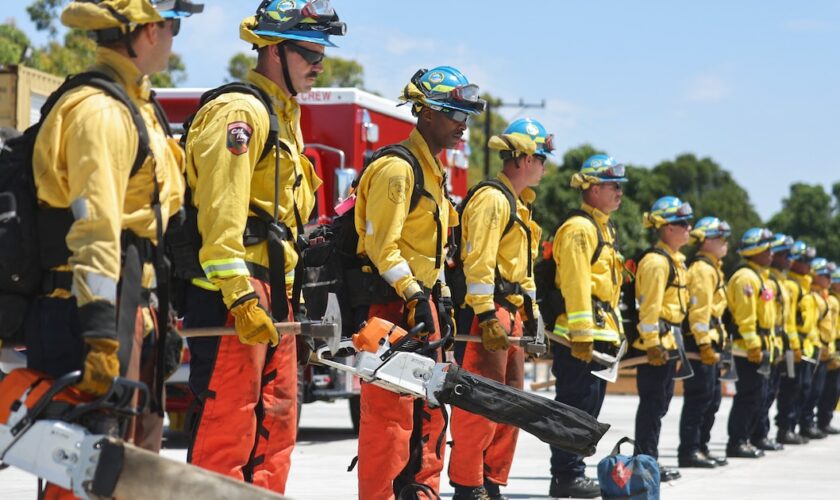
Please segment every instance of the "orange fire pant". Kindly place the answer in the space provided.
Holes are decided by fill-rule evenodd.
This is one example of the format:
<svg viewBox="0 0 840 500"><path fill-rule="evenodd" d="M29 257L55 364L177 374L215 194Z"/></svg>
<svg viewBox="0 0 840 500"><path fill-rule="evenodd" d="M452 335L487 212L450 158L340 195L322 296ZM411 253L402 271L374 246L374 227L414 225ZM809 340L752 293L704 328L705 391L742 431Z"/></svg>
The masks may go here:
<svg viewBox="0 0 840 500"><path fill-rule="evenodd" d="M294 336L283 336L275 349L266 345L247 346L241 343L236 335L222 337L190 339L191 361L190 388L202 404L193 424L193 437L188 456L189 463L280 493L284 493L291 463L291 454L295 443L297 428L297 364ZM219 293L190 287L187 297L187 310L184 323L187 328L218 325L220 320L226 326L233 326L233 319L224 306ZM270 311L270 286L252 278L252 283L264 307Z"/></svg>
<svg viewBox="0 0 840 500"><path fill-rule="evenodd" d="M440 474L443 468L445 446L438 447L439 438L444 431L445 421L440 408L431 408L414 398L397 394L369 384L362 384L360 424L358 451L359 500L387 500L395 498L402 488L413 483L422 484L438 492L440 485ZM386 304L375 304L370 307L368 317L378 317L403 326L403 302L396 301ZM431 305L435 319L435 332L429 340L439 339L439 330L434 305ZM418 498L426 498L422 493L418 493Z"/></svg>
<svg viewBox="0 0 840 500"><path fill-rule="evenodd" d="M518 428L493 422L485 418L457 408L452 408L451 433L453 441L448 471L450 482L461 486L476 487L483 485L485 481L501 485L507 484L518 435ZM463 368L471 372L521 390L524 384L524 350L520 347L511 345L507 350L492 353L484 349L481 343L467 343L456 347L456 357ZM518 315L497 306L496 315L502 326L514 336L522 336L522 323ZM481 336L477 318L473 322L470 335Z"/></svg>

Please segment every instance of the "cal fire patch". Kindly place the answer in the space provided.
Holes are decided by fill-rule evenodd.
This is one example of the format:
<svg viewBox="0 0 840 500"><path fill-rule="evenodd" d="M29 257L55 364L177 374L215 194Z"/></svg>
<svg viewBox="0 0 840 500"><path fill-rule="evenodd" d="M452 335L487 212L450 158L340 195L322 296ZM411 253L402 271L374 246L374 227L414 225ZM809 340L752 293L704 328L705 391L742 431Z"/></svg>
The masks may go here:
<svg viewBox="0 0 840 500"><path fill-rule="evenodd" d="M248 152L248 148L252 133L252 129L250 125L244 122L239 121L228 124L227 129L226 148L233 154L238 156Z"/></svg>

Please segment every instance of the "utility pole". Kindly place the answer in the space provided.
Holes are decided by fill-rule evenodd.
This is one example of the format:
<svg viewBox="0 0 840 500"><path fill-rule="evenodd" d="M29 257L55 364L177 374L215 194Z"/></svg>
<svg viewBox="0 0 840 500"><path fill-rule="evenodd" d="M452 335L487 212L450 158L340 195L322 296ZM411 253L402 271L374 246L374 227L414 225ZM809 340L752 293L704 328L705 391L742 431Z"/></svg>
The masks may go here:
<svg viewBox="0 0 840 500"><path fill-rule="evenodd" d="M484 152L484 178L486 179L490 177L490 151L488 142L492 134L492 110L494 105L488 99L486 110L486 116L484 126L485 137ZM523 99L520 99L517 103L508 103L502 102L494 106L499 107L516 107L522 109L536 108L537 109L545 109L545 98L539 104L535 103L525 103Z"/></svg>

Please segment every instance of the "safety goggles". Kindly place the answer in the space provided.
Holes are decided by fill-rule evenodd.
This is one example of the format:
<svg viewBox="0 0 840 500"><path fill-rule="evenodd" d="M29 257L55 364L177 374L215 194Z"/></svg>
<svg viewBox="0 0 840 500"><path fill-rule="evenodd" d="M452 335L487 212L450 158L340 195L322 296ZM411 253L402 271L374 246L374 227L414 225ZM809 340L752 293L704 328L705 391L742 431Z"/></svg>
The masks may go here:
<svg viewBox="0 0 840 500"><path fill-rule="evenodd" d="M732 232L731 227L729 223L725 221L721 221L718 226L717 231L718 237L726 238L730 237Z"/></svg>
<svg viewBox="0 0 840 500"><path fill-rule="evenodd" d="M554 146L554 135L552 134L548 134L550 135L547 135L543 144L542 148L546 153L550 153L554 151L555 147Z"/></svg>
<svg viewBox="0 0 840 500"><path fill-rule="evenodd" d="M689 202L684 202L675 210L675 215L679 217L688 217L693 215L693 209ZM621 172L621 176L623 176L625 171L624 166L619 164L608 168Z"/></svg>
<svg viewBox="0 0 840 500"><path fill-rule="evenodd" d="M196 4L186 0L150 0L150 2L156 10L160 12L173 11L190 15L203 12L204 6L203 4Z"/></svg>
<svg viewBox="0 0 840 500"><path fill-rule="evenodd" d="M299 55L309 64L314 66L322 62L325 57L325 53L320 51L312 50L293 42L288 42L284 45Z"/></svg>
<svg viewBox="0 0 840 500"><path fill-rule="evenodd" d="M339 21L339 17L328 0L313 0L307 3L300 9L271 9L276 14L282 14L283 22L268 14L268 8L277 5L276 0L263 0L256 12L257 23L256 30L274 32L279 34L289 31L318 31L331 35L342 36L346 34L346 24ZM300 22L305 19L311 19L316 22Z"/></svg>
<svg viewBox="0 0 840 500"><path fill-rule="evenodd" d="M816 257L816 251L815 247L807 247L803 250L799 251L795 253L792 252L792 257L796 260L805 261L809 261Z"/></svg>
<svg viewBox="0 0 840 500"><path fill-rule="evenodd" d="M457 87L447 92L430 91L426 89L420 78L426 73L426 69L419 69L410 80L424 95L429 100L443 102L457 102L458 105L476 113L481 113L485 111L487 102L479 97L479 85L471 84Z"/></svg>

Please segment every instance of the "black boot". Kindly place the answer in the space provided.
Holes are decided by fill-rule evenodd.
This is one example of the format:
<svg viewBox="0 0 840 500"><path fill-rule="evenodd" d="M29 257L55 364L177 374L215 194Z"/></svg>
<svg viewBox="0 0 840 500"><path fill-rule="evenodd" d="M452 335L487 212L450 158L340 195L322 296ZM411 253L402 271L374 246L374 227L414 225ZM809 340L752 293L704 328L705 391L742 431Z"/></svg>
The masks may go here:
<svg viewBox="0 0 840 500"><path fill-rule="evenodd" d="M822 432L813 425L807 426L801 426L800 431L800 435L806 438L811 439L822 439L826 438L826 434Z"/></svg>
<svg viewBox="0 0 840 500"><path fill-rule="evenodd" d="M701 449L701 453L707 458L715 462L717 466L725 466L729 464L725 456L724 457L716 456L710 453L708 447L702 445Z"/></svg>
<svg viewBox="0 0 840 500"><path fill-rule="evenodd" d="M701 451L696 451L688 456L678 458L678 464L680 468L713 468L717 467L717 463L704 455Z"/></svg>
<svg viewBox="0 0 840 500"><path fill-rule="evenodd" d="M738 443L736 444L728 444L726 451L727 457L734 458L759 458L764 456L764 451L755 448L751 445L747 443Z"/></svg>
<svg viewBox="0 0 840 500"><path fill-rule="evenodd" d="M753 446L761 450L768 451L780 451L784 449L784 446L776 441L766 437L762 439L751 443Z"/></svg>
<svg viewBox="0 0 840 500"><path fill-rule="evenodd" d="M660 477L660 482L667 482L681 478L681 474L677 468L670 467L666 467L661 464L657 462L658 467L659 465Z"/></svg>
<svg viewBox="0 0 840 500"><path fill-rule="evenodd" d="M451 500L491 500L483 486L477 487L468 487L456 485L454 494Z"/></svg>
<svg viewBox="0 0 840 500"><path fill-rule="evenodd" d="M808 439L792 431L789 430L783 431L781 429L777 435L777 442L786 445L803 445L808 443Z"/></svg>
<svg viewBox="0 0 840 500"><path fill-rule="evenodd" d="M836 435L840 434L840 429L835 428L830 425L825 425L827 426L823 426L819 427L819 430L823 433L827 435Z"/></svg>
<svg viewBox="0 0 840 500"><path fill-rule="evenodd" d="M488 496L489 500L509 500L506 496L501 494L500 489L500 485L490 482L485 479L484 487Z"/></svg>
<svg viewBox="0 0 840 500"><path fill-rule="evenodd" d="M549 496L553 498L595 498L599 497L601 492L597 481L587 477L580 477L572 479L563 479L556 477L552 477L549 493Z"/></svg>

